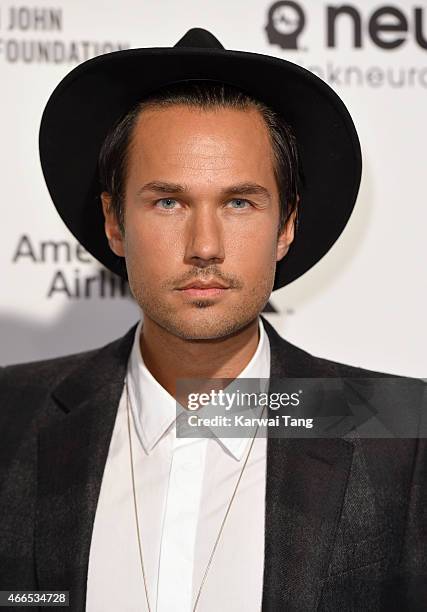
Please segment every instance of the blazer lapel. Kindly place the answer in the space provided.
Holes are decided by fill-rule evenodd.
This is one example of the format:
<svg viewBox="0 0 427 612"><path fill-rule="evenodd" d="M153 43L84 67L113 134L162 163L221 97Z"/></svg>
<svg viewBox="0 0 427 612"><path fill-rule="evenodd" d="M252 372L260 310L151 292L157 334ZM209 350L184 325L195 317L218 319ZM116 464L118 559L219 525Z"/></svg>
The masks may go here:
<svg viewBox="0 0 427 612"><path fill-rule="evenodd" d="M269 437L267 444L267 469L265 511L265 552L262 608L263 612L282 610L289 612L310 612L317 609L323 580L326 574L343 503L352 460L353 446L351 442L342 438L308 439L284 439ZM262 317L270 341L271 357L270 392L278 388L277 383L280 378L321 377L331 376L332 371L318 371L319 360L281 338L272 326Z"/></svg>
<svg viewBox="0 0 427 612"><path fill-rule="evenodd" d="M39 589L61 589L70 591L70 611L81 611L85 610L86 586L90 545L94 518L103 474L125 375L127 362L135 332L135 325L124 337L110 344L88 357L66 378L54 390L50 406L49 423L39 432L38 457L38 483L35 540L36 571Z"/></svg>

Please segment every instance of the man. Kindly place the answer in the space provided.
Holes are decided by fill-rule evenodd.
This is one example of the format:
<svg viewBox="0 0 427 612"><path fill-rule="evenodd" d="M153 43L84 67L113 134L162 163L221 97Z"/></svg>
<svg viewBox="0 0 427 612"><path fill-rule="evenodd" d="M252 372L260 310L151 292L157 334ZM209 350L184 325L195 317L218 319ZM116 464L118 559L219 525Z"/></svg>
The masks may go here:
<svg viewBox="0 0 427 612"><path fill-rule="evenodd" d="M175 401L181 379L270 379L270 391L280 379L381 378L381 374L314 357L284 340L260 314L272 291L299 277L326 253L342 231L353 209L361 176L360 146L349 114L335 93L315 76L290 63L258 55L226 51L208 31L192 29L171 49L141 49L109 54L79 66L58 86L45 109L40 134L41 161L47 184L59 213L81 243L105 265L127 278L144 318L122 338L96 351L3 369L1 386L2 449L1 470L0 588L12 590L69 590L71 611L150 610L310 611L315 610L423 610L427 604L426 444L424 439L363 439L346 424L335 437L182 437L177 436ZM407 396L398 398L400 410L407 411L423 394L422 382L409 379Z"/></svg>

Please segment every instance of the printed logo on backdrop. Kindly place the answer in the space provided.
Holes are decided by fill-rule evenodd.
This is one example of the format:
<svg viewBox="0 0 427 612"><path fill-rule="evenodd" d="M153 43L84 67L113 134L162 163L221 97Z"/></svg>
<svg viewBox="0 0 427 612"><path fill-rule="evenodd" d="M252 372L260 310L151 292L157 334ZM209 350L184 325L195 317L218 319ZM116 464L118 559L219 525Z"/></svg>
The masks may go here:
<svg viewBox="0 0 427 612"><path fill-rule="evenodd" d="M318 5L314 8L311 4L284 0L271 4L267 11L267 23L264 28L269 44L278 46L285 51L311 52L317 56L323 52L327 58L329 50L354 52L355 61L351 64L341 64L334 61L327 61L323 63L305 64L303 54L297 55L297 63L311 71L333 86L362 86L375 88L382 87L402 88L407 87L427 87L427 65L412 65L399 61L399 50L412 47L414 51L424 53L427 49L427 7L416 6L396 5L381 5L370 11L360 4L334 4ZM375 51L379 52L374 66L365 66L363 61L368 57L374 57ZM305 43L302 47L300 40L301 34ZM360 55L361 51L369 52L369 55ZM392 57L393 63L389 62Z"/></svg>
<svg viewBox="0 0 427 612"><path fill-rule="evenodd" d="M57 240L36 241L27 234L22 234L17 240L12 257L12 263L51 267L52 272L47 281L42 287L43 296L49 299L62 296L64 298L74 300L96 298L127 298L132 296L128 283L110 271L100 266L92 256L77 241ZM269 301L262 311L266 313L278 313L278 309ZM286 308L285 313L289 315L294 313L293 308Z"/></svg>
<svg viewBox="0 0 427 612"><path fill-rule="evenodd" d="M129 42L123 42L107 40L69 40L64 29L64 8L50 7L18 6L11 4L0 8L0 59L8 63L70 64L82 62L92 57L118 50L127 49L131 46Z"/></svg>
<svg viewBox="0 0 427 612"><path fill-rule="evenodd" d="M65 240L55 240L37 241L27 234L23 234L18 238L12 257L12 263L19 265L33 265L38 268L47 267L51 273L41 288L44 297L49 299L61 296L67 299L113 298L124 298L132 296L127 282L99 265L96 261L78 242ZM93 268L96 263L98 268Z"/></svg>
<svg viewBox="0 0 427 612"><path fill-rule="evenodd" d="M266 27L267 36L270 43L279 45L283 49L298 49L298 39L304 28L306 19L305 14L300 4L292 1L283 0L274 3L269 9L268 18L268 23Z"/></svg>

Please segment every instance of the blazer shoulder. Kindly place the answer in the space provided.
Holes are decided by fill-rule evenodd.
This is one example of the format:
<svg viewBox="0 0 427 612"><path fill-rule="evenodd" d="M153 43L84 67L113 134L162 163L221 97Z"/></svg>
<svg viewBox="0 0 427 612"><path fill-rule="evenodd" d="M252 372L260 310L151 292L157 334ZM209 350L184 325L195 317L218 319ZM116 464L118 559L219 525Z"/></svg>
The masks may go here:
<svg viewBox="0 0 427 612"><path fill-rule="evenodd" d="M14 389L36 388L40 389L42 388L49 389L60 383L76 370L83 366L84 367L85 362L97 362L97 357L105 353L112 353L118 349L124 344L128 345L132 339L136 326L135 324L126 334L102 346L93 349L62 356L46 359L4 366L0 371L0 396L6 391Z"/></svg>
<svg viewBox="0 0 427 612"><path fill-rule="evenodd" d="M313 358L319 368L327 372L335 372L338 376L349 377L364 377L368 378L370 377L374 378L379 377L393 377L393 374L380 371L372 370L366 368L332 360L312 355Z"/></svg>
<svg viewBox="0 0 427 612"><path fill-rule="evenodd" d="M365 378L400 378L420 381L421 379L413 378L385 372L381 371L373 370L317 356L301 347L294 344L279 334L279 333L268 320L261 316L265 330L269 338L272 358L273 370L277 375L283 372L290 371L297 376L324 377Z"/></svg>
<svg viewBox="0 0 427 612"><path fill-rule="evenodd" d="M313 358L321 369L325 371L336 372L336 375L347 378L371 378L400 379L403 381L416 381L423 384L424 380L418 378L399 374L374 370L368 369L363 367L346 364L347 363L338 362L324 358L313 356Z"/></svg>
<svg viewBox="0 0 427 612"><path fill-rule="evenodd" d="M424 379L368 369L326 359L317 357L313 357L317 365L315 368L316 374L319 378L333 377L351 380L351 386L357 385L360 391L364 389L372 392L376 391L378 398L383 398L384 405L396 405L400 402L400 407L407 406L408 412L414 406L419 410L423 411L427 401L427 383Z"/></svg>
<svg viewBox="0 0 427 612"><path fill-rule="evenodd" d="M83 362L95 355L99 352L100 348L47 359L8 365L2 368L0 381L2 385L16 385L31 384L31 386L49 386L59 381L64 378Z"/></svg>

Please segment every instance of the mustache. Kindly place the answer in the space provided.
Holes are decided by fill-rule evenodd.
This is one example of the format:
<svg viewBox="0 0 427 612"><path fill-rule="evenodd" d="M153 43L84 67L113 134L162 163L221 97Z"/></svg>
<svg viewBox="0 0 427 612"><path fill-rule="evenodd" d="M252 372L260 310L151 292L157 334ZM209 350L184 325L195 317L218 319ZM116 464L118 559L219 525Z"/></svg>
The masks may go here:
<svg viewBox="0 0 427 612"><path fill-rule="evenodd" d="M196 281L202 281L208 279L216 280L223 283L233 289L241 289L243 285L242 281L236 277L225 274L216 268L209 267L211 268L196 268L187 272L187 273L171 282L167 280L166 288L179 286Z"/></svg>

